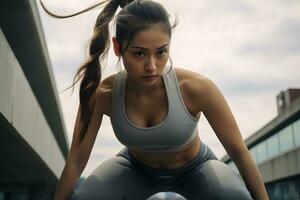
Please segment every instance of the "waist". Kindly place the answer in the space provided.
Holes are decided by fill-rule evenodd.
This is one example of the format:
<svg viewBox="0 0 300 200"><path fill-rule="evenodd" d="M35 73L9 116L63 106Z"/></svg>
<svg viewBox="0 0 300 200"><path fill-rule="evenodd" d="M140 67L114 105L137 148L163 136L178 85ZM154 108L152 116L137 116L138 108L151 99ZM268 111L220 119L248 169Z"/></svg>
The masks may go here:
<svg viewBox="0 0 300 200"><path fill-rule="evenodd" d="M200 149L198 153L195 158L183 165L179 167L172 169L160 168L156 168L150 167L146 165L138 160L133 156L131 151L126 147L121 150L117 155L117 156L121 156L127 159L140 169L155 173L171 173L184 172L193 168L197 166L199 166L206 161L214 159L214 160L218 160L218 159L208 146L204 143L201 142Z"/></svg>
<svg viewBox="0 0 300 200"><path fill-rule="evenodd" d="M202 145L200 140L198 136L194 138L194 139L191 143L187 145L182 149L178 151L174 152L144 152L139 150L133 149L128 149L129 153L138 161L148 167L154 168L167 169L173 169L178 168L185 165L194 159L199 153Z"/></svg>

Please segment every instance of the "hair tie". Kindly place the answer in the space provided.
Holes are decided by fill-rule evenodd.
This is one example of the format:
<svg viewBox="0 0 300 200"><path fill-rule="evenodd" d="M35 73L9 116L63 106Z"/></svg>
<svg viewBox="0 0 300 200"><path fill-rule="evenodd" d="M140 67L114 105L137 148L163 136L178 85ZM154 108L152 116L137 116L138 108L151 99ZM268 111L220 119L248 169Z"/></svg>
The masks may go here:
<svg viewBox="0 0 300 200"><path fill-rule="evenodd" d="M134 0L112 0L114 1L122 8L126 6L128 4Z"/></svg>

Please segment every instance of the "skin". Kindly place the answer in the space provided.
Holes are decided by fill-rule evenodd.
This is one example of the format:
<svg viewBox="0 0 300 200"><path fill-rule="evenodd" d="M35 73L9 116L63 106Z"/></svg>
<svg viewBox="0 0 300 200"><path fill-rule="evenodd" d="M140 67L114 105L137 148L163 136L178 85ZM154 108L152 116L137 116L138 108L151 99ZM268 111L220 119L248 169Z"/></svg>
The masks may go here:
<svg viewBox="0 0 300 200"><path fill-rule="evenodd" d="M122 56L120 52L120 45L115 38L112 38L114 49L116 56L121 57L128 75L126 82L125 110L128 117L136 126L145 127L153 126L160 123L167 115L168 106L165 88L162 79L162 73L167 62L169 54L170 38L163 30L158 23L149 28L138 33L134 37L126 52ZM248 189L255 200L267 200L268 198L263 182L262 178L243 140L239 129L232 113L223 95L214 83L209 79L203 75L176 67L175 70L178 80L180 92L187 109L194 117L199 118L201 113L203 113L223 146L238 168L245 182ZM92 98L90 103L96 105L84 140L79 144L80 113L78 112L75 124L70 152L55 194L55 199L68 199L72 191L73 186L85 167L89 157L104 115L110 116L111 100L111 92L116 74L113 74L102 81ZM148 166L169 169L173 169L182 166L193 159L199 153L200 147L200 139L198 135L192 142L176 152L144 152L138 149L131 149L135 157ZM150 75L157 75L153 80L148 80L142 77Z"/></svg>

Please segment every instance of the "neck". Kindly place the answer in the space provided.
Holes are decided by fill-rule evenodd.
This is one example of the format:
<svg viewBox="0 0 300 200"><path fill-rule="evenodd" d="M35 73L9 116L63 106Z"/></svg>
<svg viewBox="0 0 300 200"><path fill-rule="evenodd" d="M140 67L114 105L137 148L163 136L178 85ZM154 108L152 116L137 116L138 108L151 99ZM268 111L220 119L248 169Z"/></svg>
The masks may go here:
<svg viewBox="0 0 300 200"><path fill-rule="evenodd" d="M127 79L126 79L128 91L132 92L140 96L148 96L154 93L155 93L164 87L163 84L163 78L161 75L160 78L154 84L150 85L142 85L137 83L132 80L127 76Z"/></svg>

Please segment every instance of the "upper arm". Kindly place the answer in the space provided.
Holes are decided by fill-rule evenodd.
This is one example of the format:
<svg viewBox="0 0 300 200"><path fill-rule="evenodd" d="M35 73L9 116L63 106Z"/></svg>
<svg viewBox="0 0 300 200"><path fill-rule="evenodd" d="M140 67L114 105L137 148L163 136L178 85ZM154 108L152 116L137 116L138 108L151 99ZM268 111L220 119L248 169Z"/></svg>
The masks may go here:
<svg viewBox="0 0 300 200"><path fill-rule="evenodd" d="M198 98L197 104L198 108L202 111L215 133L229 155L233 159L237 157L247 150L247 148L243 140L239 129L235 119L226 100L221 92L215 84L211 80L206 77L202 77L194 80L198 83L194 85L196 93L196 98Z"/></svg>
<svg viewBox="0 0 300 200"><path fill-rule="evenodd" d="M73 133L71 148L68 157L68 159L76 163L80 167L84 168L87 162L89 157L95 141L102 122L103 115L105 111L106 103L104 94L102 86L101 87L101 83L90 100L90 104L95 104L90 121L82 141L80 141L80 130L83 125L80 119L81 118L80 105L79 105L78 109L75 123Z"/></svg>

